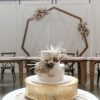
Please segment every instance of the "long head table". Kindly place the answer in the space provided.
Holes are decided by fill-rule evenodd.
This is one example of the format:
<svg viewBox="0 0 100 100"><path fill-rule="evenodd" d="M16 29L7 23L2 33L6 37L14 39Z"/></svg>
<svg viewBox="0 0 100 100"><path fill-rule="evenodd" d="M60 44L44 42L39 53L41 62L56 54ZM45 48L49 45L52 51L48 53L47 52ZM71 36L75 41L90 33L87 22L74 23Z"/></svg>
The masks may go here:
<svg viewBox="0 0 100 100"><path fill-rule="evenodd" d="M90 63L90 85L92 92L94 89L94 74L95 64L99 62L100 64L100 57L86 57L88 58L84 57L65 57L63 60L62 58L62 62L68 63L66 62L80 63L81 73L80 78L81 76L81 82L82 88L85 88L86 80L86 62L89 61ZM25 62L30 61L37 61L35 62L40 61L40 57L29 57L17 56L15 57L0 57L0 63L9 62L13 62L18 64L19 66L19 75L20 85L22 88L23 84L23 62L27 63Z"/></svg>
<svg viewBox="0 0 100 100"><path fill-rule="evenodd" d="M27 61L37 61L35 62L40 61L40 57L27 57L17 56L15 57L0 57L0 63L13 62L18 64L19 70L19 75L20 85L22 88L23 84L23 62L27 63ZM84 89L85 87L85 82L86 80L84 76L87 76L84 74L86 71L86 64L83 62L87 62L85 60L85 57L67 57L65 58L61 61L66 63L67 62L72 62L77 63L77 62L81 64L81 84Z"/></svg>
<svg viewBox="0 0 100 100"><path fill-rule="evenodd" d="M94 89L94 75L95 65L96 63L100 63L100 57L64 57L66 58L62 59L62 62L66 63L71 62L76 63L80 63L80 72L81 70L80 75L81 85L83 89L85 89L86 79L86 75L87 71L86 73L87 68L86 70L87 65L87 61L89 61L90 65L89 63L90 73L90 90L93 91ZM25 60L34 60L35 59L37 61L41 60L39 59L41 58L33 57L29 57Z"/></svg>

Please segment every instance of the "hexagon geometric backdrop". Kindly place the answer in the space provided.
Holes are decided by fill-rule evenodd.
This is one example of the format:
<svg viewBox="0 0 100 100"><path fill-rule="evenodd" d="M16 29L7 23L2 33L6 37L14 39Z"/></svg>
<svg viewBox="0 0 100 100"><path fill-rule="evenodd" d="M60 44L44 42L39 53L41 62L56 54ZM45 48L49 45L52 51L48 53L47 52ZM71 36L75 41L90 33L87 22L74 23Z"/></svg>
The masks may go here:
<svg viewBox="0 0 100 100"><path fill-rule="evenodd" d="M38 9L36 13L31 17L28 19L27 20L27 21L24 34L22 42L22 46L21 47L24 52L27 56L31 56L30 53L25 47L26 40L28 32L30 22L32 21L36 21L34 20L38 21L36 20L41 21L42 18L43 20L44 16L48 16L48 14L50 14L52 10L58 11L62 13L66 16L66 15L74 18L78 20L79 22L78 27L77 25L78 31L79 31L83 41L85 45L85 48L84 46L82 51L79 51L77 47L77 57L78 56L80 56L84 54L84 53L88 48L87 35L88 37L89 32L86 26L86 23L83 22L82 18L78 16L68 12L57 7L52 7L48 9Z"/></svg>

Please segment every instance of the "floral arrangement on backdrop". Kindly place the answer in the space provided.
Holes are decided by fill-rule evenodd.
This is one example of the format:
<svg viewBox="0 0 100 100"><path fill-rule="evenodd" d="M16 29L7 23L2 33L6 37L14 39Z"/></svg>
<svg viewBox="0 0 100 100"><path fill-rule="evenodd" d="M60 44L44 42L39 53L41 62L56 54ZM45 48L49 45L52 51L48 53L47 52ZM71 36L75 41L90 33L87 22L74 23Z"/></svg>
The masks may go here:
<svg viewBox="0 0 100 100"><path fill-rule="evenodd" d="M47 51L51 52L50 53L50 56L49 57L45 59L41 59L40 62L37 62L35 68L35 72L42 73L47 73L52 69L54 68L55 64L59 63L62 59L63 59L64 55L61 51L62 51L61 46L61 45L56 46L58 47L53 47L51 44L50 49L47 47Z"/></svg>

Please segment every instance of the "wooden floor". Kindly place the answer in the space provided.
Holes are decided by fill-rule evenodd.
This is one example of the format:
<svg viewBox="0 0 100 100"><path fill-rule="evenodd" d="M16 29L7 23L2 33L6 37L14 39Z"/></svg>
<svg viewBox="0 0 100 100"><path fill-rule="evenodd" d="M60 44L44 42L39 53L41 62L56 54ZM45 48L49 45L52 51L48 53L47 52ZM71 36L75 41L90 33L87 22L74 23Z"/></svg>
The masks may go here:
<svg viewBox="0 0 100 100"><path fill-rule="evenodd" d="M0 100L2 100L2 98L3 96L10 92L16 89L19 89L20 87L19 87L18 74L16 74L16 76L17 78L16 78L16 83L14 85L12 80L12 77L11 74L6 74L5 77L4 77L5 79L4 79L4 82L1 84L1 82L0 82ZM96 87L96 80L95 80L95 91L91 93L95 95L100 99L100 84L99 84L99 88ZM90 92L90 86L89 86L89 77L88 77L87 81L88 80L86 85L86 91ZM27 75L24 75L24 77ZM77 77L77 76L74 76ZM89 76L89 75L88 76ZM96 75L95 75L96 76ZM96 79L96 78L95 78Z"/></svg>

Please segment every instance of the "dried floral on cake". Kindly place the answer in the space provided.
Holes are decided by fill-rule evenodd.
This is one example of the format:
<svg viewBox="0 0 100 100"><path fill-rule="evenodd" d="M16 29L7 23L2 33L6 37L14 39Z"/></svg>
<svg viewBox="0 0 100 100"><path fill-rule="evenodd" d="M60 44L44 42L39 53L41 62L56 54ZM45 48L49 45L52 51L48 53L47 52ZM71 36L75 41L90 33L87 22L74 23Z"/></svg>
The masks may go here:
<svg viewBox="0 0 100 100"><path fill-rule="evenodd" d="M61 60L61 58L62 60L64 56L61 52L61 50L60 46L55 48L51 45L49 50L47 47L48 50L46 50L50 52L50 56L49 57L45 59L41 59L40 62L37 62L35 68L35 72L42 73L47 73L52 69L54 68L52 67L56 66L54 65L60 62Z"/></svg>

